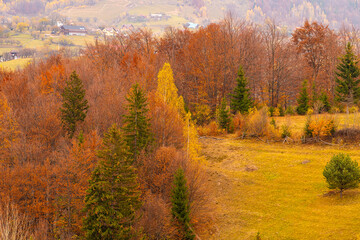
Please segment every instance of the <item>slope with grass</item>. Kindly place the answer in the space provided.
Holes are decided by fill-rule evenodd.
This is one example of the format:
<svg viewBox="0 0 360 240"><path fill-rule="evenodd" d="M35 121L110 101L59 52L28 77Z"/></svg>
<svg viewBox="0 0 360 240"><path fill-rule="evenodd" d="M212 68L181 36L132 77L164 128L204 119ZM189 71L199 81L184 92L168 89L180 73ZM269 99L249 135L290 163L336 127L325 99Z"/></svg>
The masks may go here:
<svg viewBox="0 0 360 240"><path fill-rule="evenodd" d="M203 139L203 151L208 163L208 170L211 176L210 182L216 193L215 199L218 207L218 232L212 239L255 239L256 233L260 233L261 239L357 239L360 235L360 216L358 210L360 206L360 190L346 190L342 200L337 192L329 191L322 173L324 167L333 154L344 152L350 154L353 159L360 161L360 151L356 146L344 148L316 145L306 145L268 144L253 140L234 140L232 136L223 140Z"/></svg>
<svg viewBox="0 0 360 240"><path fill-rule="evenodd" d="M9 61L4 62L0 62L0 69L3 69L12 71L23 68L24 67L33 60L31 59L33 58L20 58L22 59L17 59Z"/></svg>

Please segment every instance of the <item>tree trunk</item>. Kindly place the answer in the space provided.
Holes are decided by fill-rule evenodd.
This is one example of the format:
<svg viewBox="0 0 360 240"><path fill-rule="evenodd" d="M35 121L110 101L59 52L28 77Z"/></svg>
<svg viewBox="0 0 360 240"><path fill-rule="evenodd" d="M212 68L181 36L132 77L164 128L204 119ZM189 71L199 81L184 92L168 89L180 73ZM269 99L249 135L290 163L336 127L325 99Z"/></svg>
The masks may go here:
<svg viewBox="0 0 360 240"><path fill-rule="evenodd" d="M343 189L340 189L340 198L342 198Z"/></svg>

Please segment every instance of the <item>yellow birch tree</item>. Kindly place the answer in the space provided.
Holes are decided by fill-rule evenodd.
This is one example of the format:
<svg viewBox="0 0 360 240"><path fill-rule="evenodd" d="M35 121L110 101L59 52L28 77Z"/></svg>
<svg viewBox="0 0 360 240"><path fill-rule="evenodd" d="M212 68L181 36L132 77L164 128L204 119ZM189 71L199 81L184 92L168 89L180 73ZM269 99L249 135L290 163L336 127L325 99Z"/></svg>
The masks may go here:
<svg viewBox="0 0 360 240"><path fill-rule="evenodd" d="M163 67L159 72L158 77L158 83L157 92L159 95L167 105L177 110L178 114L180 114L184 122L183 135L185 139L185 149L188 157L196 161L200 161L203 159L200 157L201 147L199 143L197 131L195 125L191 119L191 112L186 113L184 103L183 97L178 95L178 90L176 86L174 81L173 72L169 63L165 63ZM163 120L166 121L166 119Z"/></svg>

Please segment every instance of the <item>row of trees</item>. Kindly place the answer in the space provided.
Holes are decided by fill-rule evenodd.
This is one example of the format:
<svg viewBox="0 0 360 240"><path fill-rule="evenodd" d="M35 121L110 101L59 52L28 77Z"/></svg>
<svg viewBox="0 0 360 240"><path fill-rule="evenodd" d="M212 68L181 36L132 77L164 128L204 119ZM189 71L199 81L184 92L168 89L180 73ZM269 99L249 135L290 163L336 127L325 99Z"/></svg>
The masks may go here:
<svg viewBox="0 0 360 240"><path fill-rule="evenodd" d="M336 76L335 77L336 86L335 87L335 96L334 103L342 103L346 104L347 113L349 113L349 106L357 103L360 98L360 80L359 78L360 74L360 70L358 64L357 56L354 55L352 43L347 43L345 51L347 52L340 58L340 62L337 66L337 71L335 71ZM311 100L308 94L307 88L308 82L305 80L297 102L298 102L297 113L303 115L305 115L311 106ZM317 111L322 110L328 112L331 108L327 95L323 92L317 99L313 97L312 102L313 106L319 101L322 107Z"/></svg>

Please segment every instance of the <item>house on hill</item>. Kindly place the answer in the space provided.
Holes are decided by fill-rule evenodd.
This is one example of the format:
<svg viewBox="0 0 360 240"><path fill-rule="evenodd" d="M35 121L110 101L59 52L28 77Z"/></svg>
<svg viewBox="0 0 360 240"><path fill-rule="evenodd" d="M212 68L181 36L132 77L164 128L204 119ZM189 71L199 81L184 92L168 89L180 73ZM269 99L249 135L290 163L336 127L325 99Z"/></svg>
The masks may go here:
<svg viewBox="0 0 360 240"><path fill-rule="evenodd" d="M184 27L190 29L197 29L201 26L200 25L192 22L187 22L189 23L184 24Z"/></svg>
<svg viewBox="0 0 360 240"><path fill-rule="evenodd" d="M68 25L69 26L64 25L62 26L61 27L61 31L64 35L77 36L84 36L88 33L87 32L86 28L82 26L78 26Z"/></svg>

